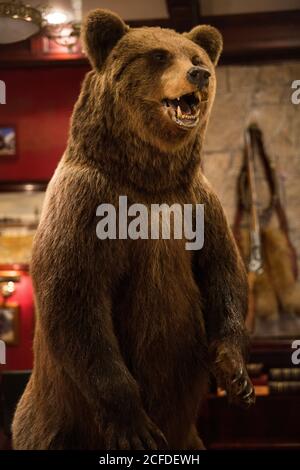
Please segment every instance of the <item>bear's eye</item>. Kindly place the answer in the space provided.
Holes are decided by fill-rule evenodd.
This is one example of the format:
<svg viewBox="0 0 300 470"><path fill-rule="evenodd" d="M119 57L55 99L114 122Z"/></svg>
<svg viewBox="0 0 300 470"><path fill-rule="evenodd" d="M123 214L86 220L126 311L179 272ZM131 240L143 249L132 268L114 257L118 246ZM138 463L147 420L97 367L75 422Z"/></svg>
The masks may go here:
<svg viewBox="0 0 300 470"><path fill-rule="evenodd" d="M169 56L169 55L168 51L162 50L154 50L153 52L152 50L151 57L156 61L154 62L160 63L162 64L166 62Z"/></svg>
<svg viewBox="0 0 300 470"><path fill-rule="evenodd" d="M201 57L195 56L192 59L192 63L195 67L196 66L202 65L202 62L200 58Z"/></svg>

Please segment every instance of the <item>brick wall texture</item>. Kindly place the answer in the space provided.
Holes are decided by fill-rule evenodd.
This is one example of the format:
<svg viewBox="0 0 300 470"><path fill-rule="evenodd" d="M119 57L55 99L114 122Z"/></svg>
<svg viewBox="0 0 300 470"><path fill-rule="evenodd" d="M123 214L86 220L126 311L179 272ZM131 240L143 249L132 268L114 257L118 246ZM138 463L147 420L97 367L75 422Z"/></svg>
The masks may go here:
<svg viewBox="0 0 300 470"><path fill-rule="evenodd" d="M274 65L248 66L220 66L217 70L218 85L216 98L204 146L203 163L204 172L219 196L230 224L233 222L236 205L236 183L242 163L243 135L246 126L251 122L256 122L262 130L267 151L274 162L280 177L280 184L281 195L287 214L289 222L291 239L297 250L300 272L300 105L292 104L291 97L294 90L291 87L293 80L300 80L300 62L287 62ZM262 175L260 165L257 163L258 188L260 203L264 205L268 193L266 183Z"/></svg>

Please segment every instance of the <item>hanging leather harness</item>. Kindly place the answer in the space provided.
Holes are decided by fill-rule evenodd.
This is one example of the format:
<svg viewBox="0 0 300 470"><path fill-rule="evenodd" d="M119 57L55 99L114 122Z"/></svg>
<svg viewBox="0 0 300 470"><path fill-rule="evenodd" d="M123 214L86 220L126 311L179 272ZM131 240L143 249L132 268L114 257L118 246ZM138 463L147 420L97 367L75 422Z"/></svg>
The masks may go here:
<svg viewBox="0 0 300 470"><path fill-rule="evenodd" d="M291 265L295 280L298 276L297 261L297 253L290 239L289 232L289 228L286 214L280 198L279 186L279 182L275 167L273 163L266 152L263 140L262 132L256 124L252 124L249 129L253 154L257 156L261 161L270 193L270 201L266 208L261 211L259 218L261 226L266 226L270 221L273 214L276 214L279 222L279 226L286 238L290 253ZM245 213L249 215L251 208L251 200L249 192L249 179L246 156L244 151L244 160L238 180L237 185L237 208L233 227L233 231L238 244L240 244L240 230L241 222Z"/></svg>

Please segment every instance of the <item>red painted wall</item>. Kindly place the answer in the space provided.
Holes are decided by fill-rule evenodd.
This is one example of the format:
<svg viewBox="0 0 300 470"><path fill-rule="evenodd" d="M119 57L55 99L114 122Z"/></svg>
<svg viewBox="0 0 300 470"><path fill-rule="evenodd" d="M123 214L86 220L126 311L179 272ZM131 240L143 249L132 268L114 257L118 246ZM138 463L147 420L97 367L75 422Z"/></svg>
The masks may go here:
<svg viewBox="0 0 300 470"><path fill-rule="evenodd" d="M52 67L0 70L0 79L5 81L7 94L7 105L0 105L0 126L12 125L17 127L17 158L0 158L0 181L48 180L50 179L65 148L72 108L77 98L83 78L88 69L87 65L78 67ZM20 283L16 284L16 293L10 298L11 302L17 301L20 305L20 343L16 346L7 346L7 362L5 366L0 365L0 370L23 370L32 368L32 342L34 326L34 317L31 281L29 275L24 275Z"/></svg>
<svg viewBox="0 0 300 470"><path fill-rule="evenodd" d="M59 66L55 67L50 67L0 70L0 79L6 82L6 105L0 105L0 126L15 125L17 129L17 157L13 159L6 157L0 159L0 181L19 180L46 180L50 179L65 148L71 112L78 95L83 78L88 69L88 66L64 67Z"/></svg>

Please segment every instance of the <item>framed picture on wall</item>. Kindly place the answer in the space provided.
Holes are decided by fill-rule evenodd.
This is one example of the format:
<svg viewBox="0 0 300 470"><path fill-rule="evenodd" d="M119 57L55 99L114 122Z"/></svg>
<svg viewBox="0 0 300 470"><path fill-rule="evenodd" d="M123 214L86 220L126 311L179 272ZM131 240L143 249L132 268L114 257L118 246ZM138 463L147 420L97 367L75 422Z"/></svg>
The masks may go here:
<svg viewBox="0 0 300 470"><path fill-rule="evenodd" d="M24 266L29 264L33 239L38 225L43 204L47 182L0 182L0 266L16 264ZM1 172L1 156L0 158L0 174Z"/></svg>
<svg viewBox="0 0 300 470"><path fill-rule="evenodd" d="M0 158L3 157L14 157L17 155L16 132L16 128L13 126L1 126L0 124Z"/></svg>
<svg viewBox="0 0 300 470"><path fill-rule="evenodd" d="M4 341L8 345L17 345L19 342L19 306L14 303L2 303L0 306L0 340Z"/></svg>

